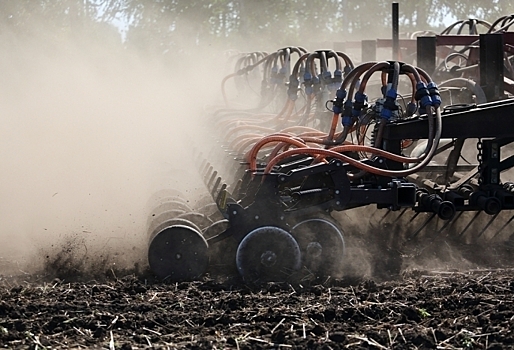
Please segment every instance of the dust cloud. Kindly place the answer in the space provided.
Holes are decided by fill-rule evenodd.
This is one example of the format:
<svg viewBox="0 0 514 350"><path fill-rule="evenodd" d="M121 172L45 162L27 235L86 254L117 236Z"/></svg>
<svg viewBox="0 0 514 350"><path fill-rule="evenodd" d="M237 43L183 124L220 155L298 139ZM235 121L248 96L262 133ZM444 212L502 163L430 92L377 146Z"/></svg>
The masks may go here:
<svg viewBox="0 0 514 350"><path fill-rule="evenodd" d="M0 240L0 270L38 271L64 249L90 261L97 255L112 263L146 263L145 250L147 246L146 225L151 195L160 189L173 188L193 198L204 189L191 158L193 147L203 147L197 128L201 127L202 110L198 108L216 96L206 95L206 90L215 91L221 79L212 74L206 80L201 67L205 67L200 56L177 57L176 65L171 67L145 53L121 48L111 27L92 38L82 34L77 37L40 28L29 35L21 35L4 40L0 56L1 81L0 86L0 157L2 164L0 175Z"/></svg>

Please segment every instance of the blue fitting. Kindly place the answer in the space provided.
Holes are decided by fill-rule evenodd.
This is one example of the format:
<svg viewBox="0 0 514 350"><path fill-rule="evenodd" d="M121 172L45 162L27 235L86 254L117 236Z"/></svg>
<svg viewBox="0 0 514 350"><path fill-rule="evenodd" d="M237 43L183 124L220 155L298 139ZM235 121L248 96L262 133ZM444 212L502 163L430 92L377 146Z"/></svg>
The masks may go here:
<svg viewBox="0 0 514 350"><path fill-rule="evenodd" d="M343 106L343 102L346 97L347 93L346 90L342 89L338 89L336 92L336 97L333 101L333 112L337 114L341 114L343 110L342 108Z"/></svg>
<svg viewBox="0 0 514 350"><path fill-rule="evenodd" d="M353 120L352 116L348 116L344 115L342 118L342 125L348 127L350 127L352 124L352 120Z"/></svg>
<svg viewBox="0 0 514 350"><path fill-rule="evenodd" d="M311 81L312 80L312 76L309 71L306 71L304 74L304 82L306 83Z"/></svg>
<svg viewBox="0 0 514 350"><path fill-rule="evenodd" d="M426 107L433 105L432 104L432 99L431 99L429 90L427 88L426 84L423 82L418 82L416 86L416 90L415 98L420 104L421 109L425 111Z"/></svg>
<svg viewBox="0 0 514 350"><path fill-rule="evenodd" d="M347 91L343 89L338 89L336 92L336 98L341 100L342 102L345 99L347 95Z"/></svg>
<svg viewBox="0 0 514 350"><path fill-rule="evenodd" d="M288 94L289 99L293 101L296 101L298 97L298 90L300 85L300 81L299 80L296 76L292 75L291 75L289 79Z"/></svg>
<svg viewBox="0 0 514 350"><path fill-rule="evenodd" d="M349 66L345 66L344 69L344 76L347 76L352 70L353 69Z"/></svg>
<svg viewBox="0 0 514 350"><path fill-rule="evenodd" d="M311 95L313 92L312 83L313 85L312 79L312 75L309 73L311 72L306 71L304 74L304 81L303 83L305 87L305 91L307 95Z"/></svg>
<svg viewBox="0 0 514 350"><path fill-rule="evenodd" d="M393 110L394 111L398 110L398 107L395 102L397 97L397 92L395 89L391 88L386 92L386 98L382 109L380 114L381 118L388 120L392 119L393 114Z"/></svg>
<svg viewBox="0 0 514 350"><path fill-rule="evenodd" d="M359 117L362 109L364 107L367 100L367 95L358 91L355 94L355 98L354 98L352 115L355 117Z"/></svg>
<svg viewBox="0 0 514 350"><path fill-rule="evenodd" d="M429 91L432 101L432 106L436 107L436 108L440 106L442 104L442 100L436 83L434 82L430 82L427 87L427 88Z"/></svg>
<svg viewBox="0 0 514 350"><path fill-rule="evenodd" d="M390 98L394 100L392 101L395 101L397 97L397 91L394 89L392 88L388 90L386 94L386 98Z"/></svg>
<svg viewBox="0 0 514 350"><path fill-rule="evenodd" d="M353 104L351 100L349 99L345 101L343 106L343 115L346 117L352 117L353 115L352 108L353 110Z"/></svg>
<svg viewBox="0 0 514 350"><path fill-rule="evenodd" d="M337 70L337 68L334 72L333 77L333 82L336 83L341 83L343 79L342 78L343 74L341 70Z"/></svg>
<svg viewBox="0 0 514 350"><path fill-rule="evenodd" d="M354 99L354 103L362 103L366 102L367 98L367 95L364 93L359 92L361 91L357 91L355 94Z"/></svg>
<svg viewBox="0 0 514 350"><path fill-rule="evenodd" d="M322 76L322 79L325 84L328 85L332 82L332 75L330 71L325 71Z"/></svg>
<svg viewBox="0 0 514 350"><path fill-rule="evenodd" d="M391 119L393 115L393 111L389 109L385 108L382 108L380 115L380 117L384 119L389 120Z"/></svg>

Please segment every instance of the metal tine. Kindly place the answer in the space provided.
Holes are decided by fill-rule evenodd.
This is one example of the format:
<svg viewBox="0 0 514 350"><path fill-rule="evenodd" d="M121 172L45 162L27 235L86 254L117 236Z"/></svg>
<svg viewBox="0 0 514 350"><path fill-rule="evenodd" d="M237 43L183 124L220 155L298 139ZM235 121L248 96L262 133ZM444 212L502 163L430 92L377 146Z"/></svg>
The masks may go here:
<svg viewBox="0 0 514 350"><path fill-rule="evenodd" d="M438 231L438 235L444 231L449 225L450 227L448 230L457 222L459 218L459 217L465 212L461 211L452 219L447 221ZM447 235L448 237L448 234Z"/></svg>
<svg viewBox="0 0 514 350"><path fill-rule="evenodd" d="M387 210L386 212L379 221L379 224L383 222L382 221L393 211L391 210Z"/></svg>
<svg viewBox="0 0 514 350"><path fill-rule="evenodd" d="M217 171L214 171L212 174L208 183L207 186L208 189L211 189L211 187L218 173Z"/></svg>
<svg viewBox="0 0 514 350"><path fill-rule="evenodd" d="M500 214L498 213L494 215L489 221L486 225L481 231L478 235L477 238L480 238L487 229L498 216Z"/></svg>
<svg viewBox="0 0 514 350"><path fill-rule="evenodd" d="M494 240L501 232L502 231L514 220L514 215L495 233L490 240Z"/></svg>
<svg viewBox="0 0 514 350"><path fill-rule="evenodd" d="M450 225L450 222L452 222L452 220L447 220L444 224L437 232L436 236L435 236L436 238L439 237L446 227Z"/></svg>
<svg viewBox="0 0 514 350"><path fill-rule="evenodd" d="M202 159L199 167L198 168L198 169L202 175L203 175L206 169L207 165L207 161L206 159Z"/></svg>
<svg viewBox="0 0 514 350"><path fill-rule="evenodd" d="M217 189L221 182L221 177L218 177L211 191L211 196L212 194L213 199L216 199L217 195L216 190L217 192Z"/></svg>
<svg viewBox="0 0 514 350"><path fill-rule="evenodd" d="M215 201L219 208L220 202L219 204L220 198L223 192L227 193L226 188L227 190L227 184L223 183L219 191L215 194L213 193L212 195ZM226 198L225 199L226 201Z"/></svg>
<svg viewBox="0 0 514 350"><path fill-rule="evenodd" d="M409 221L410 223L414 221L421 212L416 212Z"/></svg>
<svg viewBox="0 0 514 350"><path fill-rule="evenodd" d="M209 180L213 170L213 166L208 163L207 162L207 167L205 172L204 173L204 183L207 184Z"/></svg>
<svg viewBox="0 0 514 350"><path fill-rule="evenodd" d="M477 211L476 213L470 221L466 226L463 231L459 234L459 237L463 237L464 234L469 228L479 215L480 215L481 211Z"/></svg>
<svg viewBox="0 0 514 350"><path fill-rule="evenodd" d="M409 208L404 208L396 218L397 219L394 219L393 223L396 223L405 213L408 209L411 209Z"/></svg>
<svg viewBox="0 0 514 350"><path fill-rule="evenodd" d="M428 224L437 214L436 213L432 213L429 218L425 221L421 227L414 232L410 237L410 239L414 238L418 237L417 236Z"/></svg>

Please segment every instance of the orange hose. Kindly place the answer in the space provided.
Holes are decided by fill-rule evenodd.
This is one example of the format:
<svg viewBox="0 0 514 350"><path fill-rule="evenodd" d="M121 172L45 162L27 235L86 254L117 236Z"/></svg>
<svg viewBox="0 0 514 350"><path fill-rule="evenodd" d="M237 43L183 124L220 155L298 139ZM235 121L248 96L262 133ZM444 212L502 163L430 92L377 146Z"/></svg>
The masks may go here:
<svg viewBox="0 0 514 350"><path fill-rule="evenodd" d="M240 135L233 139L230 143L228 147L229 149L233 150L237 148L237 145L251 138L253 138L257 137L261 138L264 136L261 134L254 133L252 134L246 134Z"/></svg>
<svg viewBox="0 0 514 350"><path fill-rule="evenodd" d="M327 137L327 141L332 142L334 139L334 135L338 125L339 118L339 114L335 113L334 112L332 119L332 121L330 129ZM328 149L328 146L327 147Z"/></svg>
<svg viewBox="0 0 514 350"><path fill-rule="evenodd" d="M245 125L240 125L233 128L223 137L226 139L230 139L232 135L236 134L241 131L244 130L249 131L247 130L257 131L261 131L271 133L269 132L274 132L274 130L270 128L252 124L243 124Z"/></svg>
<svg viewBox="0 0 514 350"><path fill-rule="evenodd" d="M294 107L294 101L288 99L282 110L276 116L276 117L272 120L278 122L281 118L284 121L288 120L288 118L291 114Z"/></svg>
<svg viewBox="0 0 514 350"><path fill-rule="evenodd" d="M330 157L338 159L350 164L362 170L375 174L383 176L397 176L399 173L403 176L410 174L417 171L417 169L410 171L390 171L377 168L374 167L361 162L350 157L333 151L324 149L304 148L298 148L300 149L295 149L284 152L277 156L267 165L265 169L264 174L269 174L272 168L280 161L288 157L299 154L306 154L314 156L317 155L322 155L325 157ZM351 177L351 173L347 175Z"/></svg>
<svg viewBox="0 0 514 350"><path fill-rule="evenodd" d="M280 161L290 156L299 154L318 155L340 159L362 170L365 170L371 173L384 176L391 176L391 174L395 174L395 171L388 171L370 166L338 152L366 152L381 156L394 161L406 163L415 163L420 161L420 159L400 156L377 148L367 146L355 145L344 145L342 146L335 147L331 150L308 148L289 150L278 155L269 162L265 170L265 174L269 174L269 172L272 168L275 165Z"/></svg>
<svg viewBox="0 0 514 350"><path fill-rule="evenodd" d="M306 147L305 143L297 139L287 135L271 135L263 138L252 147L248 154L246 158L249 163L249 168L252 172L256 170L256 161L257 155L260 149L265 145L269 143L276 142L285 142L293 145L297 147Z"/></svg>

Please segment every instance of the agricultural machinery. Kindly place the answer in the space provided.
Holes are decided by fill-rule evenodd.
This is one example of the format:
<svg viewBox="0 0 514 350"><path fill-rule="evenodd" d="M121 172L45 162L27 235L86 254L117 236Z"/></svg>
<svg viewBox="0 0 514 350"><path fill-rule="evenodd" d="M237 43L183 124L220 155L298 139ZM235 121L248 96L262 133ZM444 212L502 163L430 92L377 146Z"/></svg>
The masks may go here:
<svg viewBox="0 0 514 350"><path fill-rule="evenodd" d="M511 62L514 38L508 30L513 18L505 17L492 24L485 23L486 32L480 35L475 29L484 22L474 20L459 22L441 35L418 36L408 40L419 48L416 64L399 59L403 51L396 52L394 60L371 60L355 64L348 54L333 49L309 51L302 47L286 47L271 53L259 52L238 55L234 60L236 69L223 80L222 88L225 105L213 113L208 127L219 147L197 151L197 163L209 193L209 198L194 209L175 191L164 191L157 195L148 229L149 239L148 259L151 270L160 278L176 281L197 279L207 272L218 270L238 274L248 283L344 275L348 239L362 239L364 244L397 253L421 237L441 243L450 236L465 242L510 240L513 232L508 226L514 218L514 182L508 181L509 170L514 166L514 101L511 97L514 79ZM457 25L470 27L469 35L449 34ZM230 99L229 85L237 87L238 99ZM376 255L377 267L387 259ZM253 103L243 107L240 101Z"/></svg>

